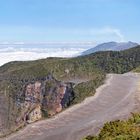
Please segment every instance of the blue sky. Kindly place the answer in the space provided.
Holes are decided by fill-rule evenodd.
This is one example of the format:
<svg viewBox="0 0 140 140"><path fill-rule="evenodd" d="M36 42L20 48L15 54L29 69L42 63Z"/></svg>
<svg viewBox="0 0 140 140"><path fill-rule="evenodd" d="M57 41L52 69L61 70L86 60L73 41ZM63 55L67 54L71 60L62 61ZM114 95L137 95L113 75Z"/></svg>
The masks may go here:
<svg viewBox="0 0 140 140"><path fill-rule="evenodd" d="M127 41L131 40L140 43L139 36L140 38L140 0L0 0L0 42L58 42L66 41L71 42L80 41L84 42L89 41L97 42L116 41Z"/></svg>

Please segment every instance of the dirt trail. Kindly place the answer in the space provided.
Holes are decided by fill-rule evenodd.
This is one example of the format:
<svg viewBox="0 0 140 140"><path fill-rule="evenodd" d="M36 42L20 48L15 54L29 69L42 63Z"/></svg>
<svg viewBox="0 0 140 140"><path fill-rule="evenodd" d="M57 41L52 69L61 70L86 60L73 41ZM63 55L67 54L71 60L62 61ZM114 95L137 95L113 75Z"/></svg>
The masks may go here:
<svg viewBox="0 0 140 140"><path fill-rule="evenodd" d="M138 105L138 101L140 94L140 88L138 87L140 83L140 76L139 74L131 73L127 73L122 75L120 74L111 74L107 75L107 79L105 84L99 87L96 92L95 96L87 98L81 103L77 105L75 105L63 112L50 119L41 121L27 126L27 127L20 131L14 134L13 134L7 138L1 139L4 140L79 140L83 137L90 134L96 134L106 121L110 121L116 119L122 119L127 117L131 114L129 113L132 112L136 109L139 104Z"/></svg>

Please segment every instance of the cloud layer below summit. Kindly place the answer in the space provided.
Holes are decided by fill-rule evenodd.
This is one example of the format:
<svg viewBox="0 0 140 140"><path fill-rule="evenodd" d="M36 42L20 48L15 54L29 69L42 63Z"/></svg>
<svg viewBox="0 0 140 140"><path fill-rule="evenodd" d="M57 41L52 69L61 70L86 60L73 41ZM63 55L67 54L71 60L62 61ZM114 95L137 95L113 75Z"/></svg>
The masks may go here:
<svg viewBox="0 0 140 140"><path fill-rule="evenodd" d="M25 61L34 60L50 57L73 57L78 55L85 50L87 49L82 47L75 47L67 48L63 47L55 48L48 47L50 48L38 47L31 48L27 47L14 47L16 46L8 47L1 47L3 45L0 45L0 59L1 57L0 62L0 66L8 62L13 61Z"/></svg>

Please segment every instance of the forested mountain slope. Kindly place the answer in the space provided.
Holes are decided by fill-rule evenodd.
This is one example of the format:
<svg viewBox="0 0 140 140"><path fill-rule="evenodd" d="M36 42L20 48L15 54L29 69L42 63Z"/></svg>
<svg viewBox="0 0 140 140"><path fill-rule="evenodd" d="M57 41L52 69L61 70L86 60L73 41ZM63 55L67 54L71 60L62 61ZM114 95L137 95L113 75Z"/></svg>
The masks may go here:
<svg viewBox="0 0 140 140"><path fill-rule="evenodd" d="M51 116L61 111L65 108L71 105L82 101L85 97L89 96L94 95L96 88L103 83L106 73L123 73L128 72L140 66L140 46L134 48L119 52L115 51L99 52L95 53L85 56L81 56L74 58L51 58L43 59L35 61L21 62L11 62L0 67L0 129L0 136L8 134L12 131L14 131L20 127L24 126L26 123L33 122L47 116Z"/></svg>

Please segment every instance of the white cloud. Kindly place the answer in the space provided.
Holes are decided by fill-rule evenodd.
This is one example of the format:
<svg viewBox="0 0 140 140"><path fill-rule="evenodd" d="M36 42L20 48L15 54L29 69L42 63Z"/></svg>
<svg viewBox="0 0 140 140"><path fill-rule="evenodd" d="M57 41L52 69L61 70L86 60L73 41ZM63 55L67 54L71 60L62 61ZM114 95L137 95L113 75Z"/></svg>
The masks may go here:
<svg viewBox="0 0 140 140"><path fill-rule="evenodd" d="M125 40L125 38L121 30L120 29L108 26L104 27L98 28L71 28L67 29L67 28L58 29L52 28L48 29L48 34L51 34L51 32L55 32L56 34L56 36L63 36L70 37L68 38L74 37L80 40L90 40L96 42L104 42L111 41L124 42Z"/></svg>
<svg viewBox="0 0 140 140"><path fill-rule="evenodd" d="M36 41L36 42L55 41L71 41L69 42L76 41L89 41L100 42L115 41L119 41L121 42L125 40L122 32L119 28L115 27L108 26L96 27L89 27L87 26L82 28L82 27L73 28L73 27L68 28L64 27L60 28L56 27L39 27L21 26L12 26L8 27L6 26L2 26L1 28L0 26L0 30L2 34L0 34L0 40L3 41L1 44L10 44L13 40L18 41L14 43L17 44L24 44L24 42L32 42ZM10 42L5 42L8 40Z"/></svg>
<svg viewBox="0 0 140 140"><path fill-rule="evenodd" d="M83 34L84 36L84 34L90 37L91 37L98 42L104 42L111 41L124 42L125 40L125 38L121 31L119 29L110 27L105 27L101 28L92 28L87 30L83 30L79 31L79 34ZM78 33L78 29L76 32Z"/></svg>
<svg viewBox="0 0 140 140"><path fill-rule="evenodd" d="M50 46L49 46L49 42L48 45L49 47L48 47L42 46L44 47L36 46L34 47L35 44L28 44L29 46L24 42L20 41L11 44L8 42L4 42L0 43L0 65L2 65L10 61L17 61L30 60L34 60L42 58L53 57L72 57L77 55L87 49L95 46L95 42L94 44L93 41L99 42L116 41L123 42L125 41L124 36L120 30L116 28L108 27L102 27L104 28L99 28L79 29L60 29L56 30L57 33L61 33L59 36L66 34L67 36L67 34L71 36L85 38L84 42L87 38L87 40L91 40L91 43L90 41L85 43L80 41L81 42L71 42L71 44L70 44L66 42L61 42L60 45L58 41L56 44L54 42L50 42ZM56 47L50 47L53 44ZM50 32L52 32L51 29Z"/></svg>
<svg viewBox="0 0 140 140"><path fill-rule="evenodd" d="M108 34L112 34L116 36L117 38L118 36L118 40L121 42L124 42L125 41L124 36L119 29L115 28L107 27L100 29L95 32L98 33L102 35Z"/></svg>
<svg viewBox="0 0 140 140"><path fill-rule="evenodd" d="M29 48L13 47L7 47L3 48L0 46L1 50L0 48L0 66L8 62L13 61L20 61L35 60L43 58L52 57L72 57L76 56L85 50L85 48L55 48Z"/></svg>

